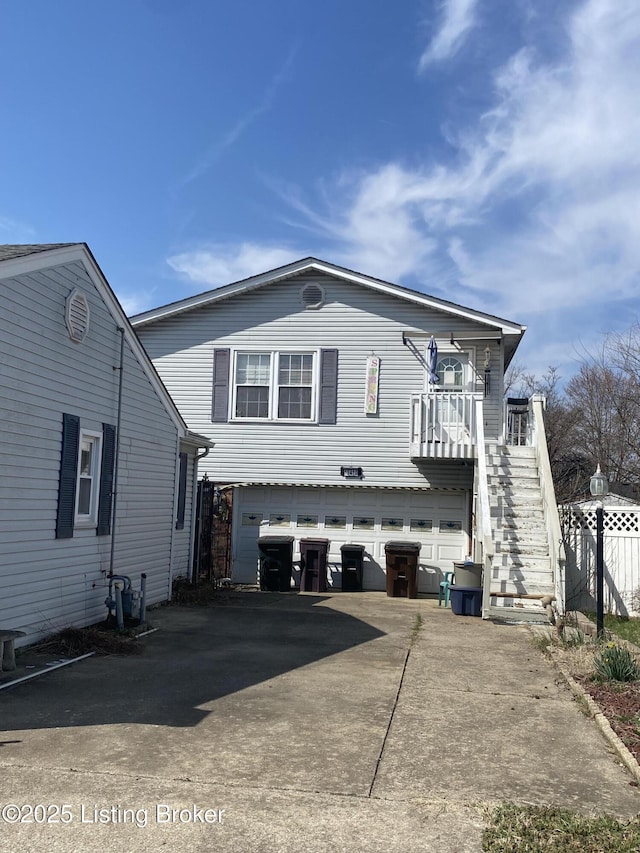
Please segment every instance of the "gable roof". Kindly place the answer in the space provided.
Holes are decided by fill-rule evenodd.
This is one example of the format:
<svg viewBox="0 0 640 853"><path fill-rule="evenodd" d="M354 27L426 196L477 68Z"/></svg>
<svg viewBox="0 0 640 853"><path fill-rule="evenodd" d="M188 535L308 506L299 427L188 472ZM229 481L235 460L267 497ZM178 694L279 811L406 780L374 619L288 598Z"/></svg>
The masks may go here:
<svg viewBox="0 0 640 853"><path fill-rule="evenodd" d="M207 439L189 431L184 421L132 327L123 309L86 243L49 244L0 245L0 279L11 277L72 262L81 262L118 326L124 330L125 338L178 430L180 437L197 446L210 448L214 444Z"/></svg>
<svg viewBox="0 0 640 853"><path fill-rule="evenodd" d="M510 361L526 329L523 325L483 312L461 306L455 303L373 277L312 257L308 257L260 274L134 315L130 319L133 328L140 327L214 304L219 301L282 281L308 272L324 274L411 302L426 308L431 308L448 314L455 318L466 319L483 324L505 339L506 363Z"/></svg>

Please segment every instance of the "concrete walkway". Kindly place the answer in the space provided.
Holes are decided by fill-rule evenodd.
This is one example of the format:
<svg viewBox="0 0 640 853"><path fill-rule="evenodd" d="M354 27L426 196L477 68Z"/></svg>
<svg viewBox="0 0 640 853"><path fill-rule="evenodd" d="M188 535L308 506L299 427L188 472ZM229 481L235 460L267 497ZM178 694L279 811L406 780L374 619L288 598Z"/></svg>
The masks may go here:
<svg viewBox="0 0 640 853"><path fill-rule="evenodd" d="M527 629L454 616L430 600L389 599L381 593L310 595L240 592L209 608L163 608L150 614L159 631L144 640L145 654L131 658L94 657L0 692L0 761L5 822L0 828L0 851L226 851L242 853L360 851L388 853L480 851L484 805L506 799L633 816L640 810L640 794L610 752L594 723L583 715L544 657L533 647ZM9 823L17 812L6 804L21 806L20 823ZM50 807L31 812L27 805Z"/></svg>

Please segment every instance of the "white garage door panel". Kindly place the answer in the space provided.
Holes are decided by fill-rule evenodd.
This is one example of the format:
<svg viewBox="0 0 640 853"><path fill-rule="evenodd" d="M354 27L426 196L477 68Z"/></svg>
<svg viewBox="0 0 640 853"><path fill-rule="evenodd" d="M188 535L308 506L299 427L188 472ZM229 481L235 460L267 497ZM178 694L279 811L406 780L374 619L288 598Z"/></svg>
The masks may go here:
<svg viewBox="0 0 640 853"><path fill-rule="evenodd" d="M234 501L234 535L233 578L238 582L254 583L257 577L258 561L257 539L262 536L294 535L294 563L300 559L299 540L306 538L329 538L329 581L339 588L341 583L340 546L349 543L365 545L364 589L385 589L385 543L392 540L420 542L419 589L423 592L437 592L443 571L452 569L452 562L464 559L469 549L468 522L468 494L461 492L456 493L433 490L423 492L318 488L249 487L238 489Z"/></svg>

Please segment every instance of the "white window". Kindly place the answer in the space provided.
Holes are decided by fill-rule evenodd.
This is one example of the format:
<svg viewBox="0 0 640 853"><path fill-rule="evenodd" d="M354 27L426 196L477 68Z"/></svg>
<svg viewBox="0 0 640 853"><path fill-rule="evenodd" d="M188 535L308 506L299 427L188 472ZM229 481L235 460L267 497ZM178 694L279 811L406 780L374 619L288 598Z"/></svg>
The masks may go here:
<svg viewBox="0 0 640 853"><path fill-rule="evenodd" d="M102 433L81 431L80 435L76 495L76 523L94 524L97 520L98 488L100 477Z"/></svg>
<svg viewBox="0 0 640 853"><path fill-rule="evenodd" d="M464 366L460 358L456 356L445 356L438 359L436 371L439 379L439 383L443 390L458 390L464 387Z"/></svg>
<svg viewBox="0 0 640 853"><path fill-rule="evenodd" d="M235 356L233 414L234 418L297 421L315 420L316 380L316 357L314 352L237 352Z"/></svg>

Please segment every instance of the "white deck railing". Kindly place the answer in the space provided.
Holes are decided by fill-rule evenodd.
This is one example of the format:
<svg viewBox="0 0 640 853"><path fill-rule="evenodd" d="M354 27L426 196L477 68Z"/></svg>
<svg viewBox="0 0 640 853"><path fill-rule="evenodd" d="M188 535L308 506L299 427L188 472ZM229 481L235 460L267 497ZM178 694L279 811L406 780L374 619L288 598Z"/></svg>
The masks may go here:
<svg viewBox="0 0 640 853"><path fill-rule="evenodd" d="M467 392L449 392L438 391L411 395L411 458L474 458L476 454L476 405L479 401L482 407L483 394Z"/></svg>

